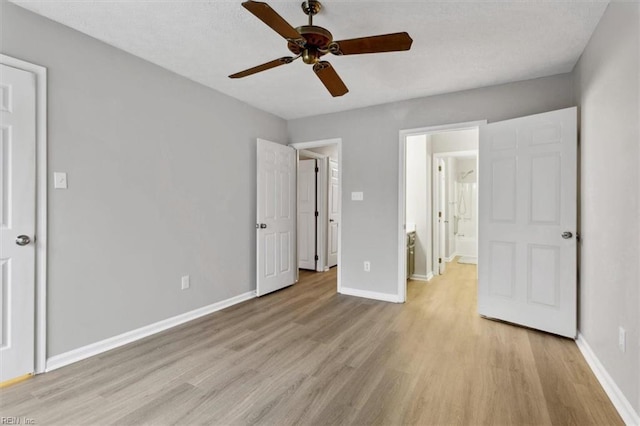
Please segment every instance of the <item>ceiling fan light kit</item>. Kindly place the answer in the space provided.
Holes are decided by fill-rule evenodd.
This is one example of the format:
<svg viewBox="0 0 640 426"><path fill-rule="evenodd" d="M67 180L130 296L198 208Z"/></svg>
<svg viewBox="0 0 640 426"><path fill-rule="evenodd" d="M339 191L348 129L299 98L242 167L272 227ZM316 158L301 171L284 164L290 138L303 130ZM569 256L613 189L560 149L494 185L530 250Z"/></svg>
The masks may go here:
<svg viewBox="0 0 640 426"><path fill-rule="evenodd" d="M324 28L313 24L313 18L322 8L322 4L316 0L304 1L301 6L303 11L308 17L308 24L294 28L266 3L250 0L242 3L243 7L287 40L287 47L296 56L290 57L283 57L231 75L230 78L241 78L276 67L288 64L299 58L306 64L313 65L313 71L331 94L334 98L348 93L348 89L335 70L329 62L321 60L322 56L330 53L336 56L401 51L410 50L413 39L405 32L388 34L338 41L334 41L331 32Z"/></svg>

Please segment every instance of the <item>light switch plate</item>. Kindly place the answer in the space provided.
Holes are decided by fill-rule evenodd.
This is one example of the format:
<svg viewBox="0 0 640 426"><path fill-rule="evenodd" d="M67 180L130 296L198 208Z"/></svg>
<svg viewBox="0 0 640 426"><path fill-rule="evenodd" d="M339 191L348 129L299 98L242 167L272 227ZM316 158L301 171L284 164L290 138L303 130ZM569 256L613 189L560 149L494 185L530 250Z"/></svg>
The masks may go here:
<svg viewBox="0 0 640 426"><path fill-rule="evenodd" d="M362 201L363 199L363 192L352 192L351 195L351 200L356 201Z"/></svg>
<svg viewBox="0 0 640 426"><path fill-rule="evenodd" d="M188 275L186 275L181 277L181 288L182 290L186 290L190 288L190 276Z"/></svg>
<svg viewBox="0 0 640 426"><path fill-rule="evenodd" d="M54 180L54 188L57 189L67 189L67 174L63 172L54 172L53 176Z"/></svg>

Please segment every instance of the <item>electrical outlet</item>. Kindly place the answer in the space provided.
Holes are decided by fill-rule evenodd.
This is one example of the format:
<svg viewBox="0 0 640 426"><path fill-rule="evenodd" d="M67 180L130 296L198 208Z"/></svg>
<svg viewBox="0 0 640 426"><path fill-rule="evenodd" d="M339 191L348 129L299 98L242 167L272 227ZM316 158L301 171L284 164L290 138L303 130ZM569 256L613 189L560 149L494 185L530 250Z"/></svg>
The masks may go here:
<svg viewBox="0 0 640 426"><path fill-rule="evenodd" d="M370 272L371 268L371 264L370 261L364 261L364 271L369 272Z"/></svg>
<svg viewBox="0 0 640 426"><path fill-rule="evenodd" d="M619 327L618 345L621 352L626 352L626 332L624 328L623 327Z"/></svg>
<svg viewBox="0 0 640 426"><path fill-rule="evenodd" d="M189 275L184 275L186 276L182 276L181 281L181 289L184 290L189 289L190 287L190 279Z"/></svg>

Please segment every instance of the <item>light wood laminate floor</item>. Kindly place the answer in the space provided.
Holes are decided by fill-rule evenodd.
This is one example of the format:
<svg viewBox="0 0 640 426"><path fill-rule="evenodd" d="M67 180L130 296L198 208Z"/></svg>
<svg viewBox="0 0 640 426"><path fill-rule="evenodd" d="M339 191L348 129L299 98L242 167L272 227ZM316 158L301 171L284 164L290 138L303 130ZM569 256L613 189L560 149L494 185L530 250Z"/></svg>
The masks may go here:
<svg viewBox="0 0 640 426"><path fill-rule="evenodd" d="M394 304L335 294L336 269L326 273L301 272L301 282L285 290L235 306L184 325L106 353L0 390L1 416L27 416L39 425L148 424L287 424L546 425L614 425L623 424L572 340L480 318L476 312L476 266L450 263L446 274L429 282L409 282L407 304Z"/></svg>

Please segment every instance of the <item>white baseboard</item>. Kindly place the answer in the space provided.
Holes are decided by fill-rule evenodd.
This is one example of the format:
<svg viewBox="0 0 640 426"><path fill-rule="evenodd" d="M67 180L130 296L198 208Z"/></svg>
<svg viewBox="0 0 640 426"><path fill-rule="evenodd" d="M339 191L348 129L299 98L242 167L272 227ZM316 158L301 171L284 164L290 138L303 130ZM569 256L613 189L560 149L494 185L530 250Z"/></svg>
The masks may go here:
<svg viewBox="0 0 640 426"><path fill-rule="evenodd" d="M410 277L411 280L420 281L427 281L429 280L428 275L421 275L415 274Z"/></svg>
<svg viewBox="0 0 640 426"><path fill-rule="evenodd" d="M576 344L601 385L627 426L640 426L640 415L636 413L632 405L624 395L595 354L581 333L578 333Z"/></svg>
<svg viewBox="0 0 640 426"><path fill-rule="evenodd" d="M340 293L346 295L354 296L371 299L383 301L396 303L400 303L399 299L397 294L392 294L376 292L369 291L357 289L349 288L342 286L339 290Z"/></svg>
<svg viewBox="0 0 640 426"><path fill-rule="evenodd" d="M429 281L434 278L434 276L433 272L429 272L427 275L427 281Z"/></svg>
<svg viewBox="0 0 640 426"><path fill-rule="evenodd" d="M448 262L452 262L457 255L458 257L458 254L454 252L451 256L445 258L445 261Z"/></svg>
<svg viewBox="0 0 640 426"><path fill-rule="evenodd" d="M82 360L160 332L234 305L256 297L256 291L251 291L225 300L172 317L128 332L63 353L47 359L45 372L48 372Z"/></svg>

